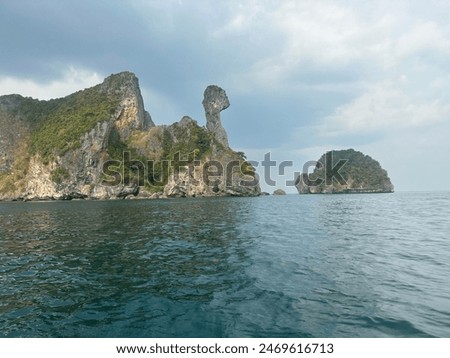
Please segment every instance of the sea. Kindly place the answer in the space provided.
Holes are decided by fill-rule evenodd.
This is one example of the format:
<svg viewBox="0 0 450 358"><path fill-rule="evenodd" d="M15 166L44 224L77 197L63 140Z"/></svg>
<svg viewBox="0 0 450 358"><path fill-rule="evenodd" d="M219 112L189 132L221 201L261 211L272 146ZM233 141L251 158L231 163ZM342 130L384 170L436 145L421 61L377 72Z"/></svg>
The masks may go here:
<svg viewBox="0 0 450 358"><path fill-rule="evenodd" d="M0 337L450 337L450 192L399 192L392 194L307 195L268 196L251 198L226 197L186 199L0 203Z"/></svg>

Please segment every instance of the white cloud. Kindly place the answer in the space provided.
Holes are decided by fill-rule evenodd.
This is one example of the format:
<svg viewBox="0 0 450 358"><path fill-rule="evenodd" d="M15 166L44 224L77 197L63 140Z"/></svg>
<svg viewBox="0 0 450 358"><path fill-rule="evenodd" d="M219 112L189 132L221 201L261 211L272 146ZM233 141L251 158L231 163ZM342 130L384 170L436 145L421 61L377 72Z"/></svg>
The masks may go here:
<svg viewBox="0 0 450 358"><path fill-rule="evenodd" d="M338 82L342 87L343 77L337 79L326 75L348 70L367 80L380 80L398 76L405 66L405 61L414 59L419 63L431 63L438 57L447 58L450 52L449 30L446 22L438 22L439 17L433 15L431 20L420 12L421 5L411 3L407 1L392 2L384 1L368 4L349 1L339 2L328 0L307 0L303 1L284 1L276 3L258 2L231 3L233 15L226 24L213 33L224 41L236 38L239 34L248 41L248 46L261 55L248 66L245 72L234 74L236 82L249 91L254 87L276 88L280 90L292 90L302 85L309 86L314 90L314 86L321 85L332 87ZM262 52L260 42L252 41L256 35L267 39ZM358 85L358 80L349 77L349 82ZM312 75L316 70L319 76Z"/></svg>
<svg viewBox="0 0 450 358"><path fill-rule="evenodd" d="M224 24L217 27L211 34L212 37L218 39L223 39L229 36L240 36L246 33L246 35L258 35L258 33L254 31L257 26L261 29L261 25L266 23L271 12L272 7L267 2L259 0L244 1L246 2L238 1L228 1L225 7L229 12L229 18L226 18ZM224 12L223 16L227 16Z"/></svg>
<svg viewBox="0 0 450 358"><path fill-rule="evenodd" d="M103 77L96 72L72 67L70 67L65 70L60 78L52 80L51 82L43 84L30 79L24 79L13 77L0 77L0 95L13 94L19 94L43 100L47 100L53 98L63 97L77 91L97 84L103 82Z"/></svg>
<svg viewBox="0 0 450 358"><path fill-rule="evenodd" d="M333 136L345 134L366 133L377 131L389 131L397 129L426 126L445 121L450 120L450 102L439 99L425 100L408 95L402 87L391 81L385 81L371 86L367 91L349 103L343 105L335 109L334 113L324 119L324 123L319 126L322 135L329 136Z"/></svg>
<svg viewBox="0 0 450 358"><path fill-rule="evenodd" d="M329 70L339 68L375 56L379 53L390 49L388 38L396 19L391 15L385 15L378 18L370 18L350 7L339 4L333 1L288 1L282 3L270 13L266 14L270 31L278 31L281 35L279 40L282 44L282 51L271 52L269 46L267 56L255 63L249 76L257 83L263 83L271 85L286 85L296 74L313 69Z"/></svg>
<svg viewBox="0 0 450 358"><path fill-rule="evenodd" d="M290 61L316 61L322 64L330 63L345 62L357 56L361 47L348 46L357 41L361 35L360 30L360 22L352 10L329 2L305 1L307 2L292 2L284 3L274 14L275 25L282 29L287 38L287 54L292 55Z"/></svg>
<svg viewBox="0 0 450 358"><path fill-rule="evenodd" d="M450 54L450 40L446 37L443 29L435 22L430 21L424 22L419 22L407 32L403 34L398 38L395 52L398 58L399 59L403 59L425 51L436 51L446 55Z"/></svg>

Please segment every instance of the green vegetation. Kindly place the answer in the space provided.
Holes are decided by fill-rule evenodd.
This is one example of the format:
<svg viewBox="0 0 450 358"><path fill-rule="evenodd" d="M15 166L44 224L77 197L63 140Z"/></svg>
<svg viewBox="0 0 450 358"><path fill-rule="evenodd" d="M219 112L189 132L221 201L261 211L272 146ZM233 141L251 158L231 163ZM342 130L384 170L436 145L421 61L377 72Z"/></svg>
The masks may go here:
<svg viewBox="0 0 450 358"><path fill-rule="evenodd" d="M121 161L123 157L123 153L126 151L130 151L127 144L121 141L119 133L115 127L114 126L110 133L108 140L108 146L107 150L109 155L109 159L112 160L116 160Z"/></svg>
<svg viewBox="0 0 450 358"><path fill-rule="evenodd" d="M116 177L117 172L124 176L122 178L125 184L135 183L140 185L144 185L149 192L158 192L162 191L164 186L167 182L168 177L167 174L168 168L164 166L161 158L148 158L140 154L137 149L122 141L117 130L113 129L110 134L108 142L108 149L109 159L113 161L105 170L105 175Z"/></svg>
<svg viewBox="0 0 450 358"><path fill-rule="evenodd" d="M201 159L211 154L212 137L210 132L209 132L204 128L199 126L193 121L184 126L179 123L176 123L170 126L170 130L165 130L163 138L163 158L173 160L175 153L180 153L182 159L186 159L191 162L195 159Z"/></svg>
<svg viewBox="0 0 450 358"><path fill-rule="evenodd" d="M2 194L6 194L13 193L16 189L15 181L13 176L8 174L9 173L0 173L0 193Z"/></svg>
<svg viewBox="0 0 450 358"><path fill-rule="evenodd" d="M52 181L56 183L56 184L60 184L65 180L69 179L69 173L66 169L62 167L58 167L58 168L52 171L51 176Z"/></svg>
<svg viewBox="0 0 450 358"><path fill-rule="evenodd" d="M24 137L24 142L19 145L16 149L16 159L14 163L13 167L10 173L6 172L0 173L0 193L5 194L10 194L16 191L20 191L25 189L25 179L28 172L29 160L30 159L26 143L27 137Z"/></svg>
<svg viewBox="0 0 450 358"><path fill-rule="evenodd" d="M90 132L99 123L110 120L119 108L120 99L136 89L137 79L130 73L123 73L106 78L104 83L62 98L45 101L13 95L14 110L7 115L16 116L25 123L26 132L21 137L21 148L15 148L14 166L10 172L0 176L0 192L7 193L25 191L27 183L27 170L30 166L30 160L34 155L38 155L37 161L41 160L44 165L51 163L55 158L81 146L84 135ZM188 117L184 117L181 121L170 126L153 127L148 130L130 130L128 138L121 137L116 127L112 126L107 142L107 148L96 145L89 149L97 151L92 159L92 165L107 163L103 170L102 183L114 185L120 184L144 186L148 192L162 192L170 176L178 167L183 171L185 166L211 159L219 161L223 164L239 161L241 165L233 167L233 175L254 175L254 169L246 160L244 153L234 151L218 142L213 134ZM62 165L54 169L50 174L51 180L57 184L69 184L71 176L68 170L76 159L73 155L61 160Z"/></svg>
<svg viewBox="0 0 450 358"><path fill-rule="evenodd" d="M29 120L34 124L35 124L42 120L49 113L55 109L58 104L62 99L52 99L48 101L42 101L29 97L23 97L19 95L11 95L8 97L15 97L14 101L18 103L18 105L15 109L11 110L11 115L15 116L20 114L20 117L25 118Z"/></svg>
<svg viewBox="0 0 450 358"><path fill-rule="evenodd" d="M39 101L31 99L25 99L23 105L20 109L20 112L32 120L35 127L30 139L30 150L31 154L40 153L44 161L47 162L55 155L63 155L67 150L76 148L80 146L80 139L83 134L88 132L99 122L108 120L117 108L118 100L117 96L99 90L99 85L85 90L77 92L67 97L48 101Z"/></svg>
<svg viewBox="0 0 450 358"><path fill-rule="evenodd" d="M390 180L386 172L377 161L371 158L371 157L353 149L344 150L332 151L332 163L331 168L339 162L339 160L345 160L346 162L339 171L341 175L347 183L347 190L361 190L382 191L391 185ZM310 178L313 181L318 178L325 179L326 157L326 153L318 160L324 166L320 169L316 167ZM333 187L338 189L342 186L337 182L336 178L333 178ZM325 184L322 184L318 187L324 188Z"/></svg>
<svg viewBox="0 0 450 358"><path fill-rule="evenodd" d="M215 159L228 161L238 160L242 163L241 170L236 169L237 174L242 175L244 174L254 176L254 169L243 157L243 153L237 153L225 148L214 140L212 134L192 120L175 123L159 132L159 139L163 150L159 153L143 155L145 148L133 142L132 138L126 142L122 141L117 130L113 129L108 139L108 157L112 161L110 166L105 169L106 181L112 177L118 178L119 172L125 184L138 183L145 186L146 190L150 192L158 192L162 191L167 182L169 176L179 165L183 166L193 164L195 160L203 161L212 155L212 149L214 145L221 156Z"/></svg>
<svg viewBox="0 0 450 358"><path fill-rule="evenodd" d="M242 175L246 175L253 176L254 178L256 170L255 169L249 162L245 161L241 163L241 171Z"/></svg>

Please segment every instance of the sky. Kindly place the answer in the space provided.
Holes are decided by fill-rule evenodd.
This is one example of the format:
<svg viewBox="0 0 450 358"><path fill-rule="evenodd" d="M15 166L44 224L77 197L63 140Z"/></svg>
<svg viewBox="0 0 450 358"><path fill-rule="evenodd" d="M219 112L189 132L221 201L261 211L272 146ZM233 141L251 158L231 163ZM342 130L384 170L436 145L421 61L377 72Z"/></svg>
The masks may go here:
<svg viewBox="0 0 450 358"><path fill-rule="evenodd" d="M388 173L397 191L450 190L450 166L447 159L450 151L450 6L446 0L407 0L388 1L380 0L214 1L199 0L157 1L132 0L128 1L2 0L0 4L0 95L16 93L41 99L61 97L101 82L108 75L127 70L135 73L139 79L145 105L156 124L171 124L187 114L204 126L203 92L207 85L216 84L226 90L231 106L221 114L232 149L245 152L250 160L261 163L267 152L277 162L292 161L283 174L275 167L270 175L276 183L273 187L262 182L262 189L270 192L279 187L295 193L295 188L286 185L296 172L302 172L304 163L318 159L327 150L354 148L376 159ZM264 177L260 163L258 173Z"/></svg>

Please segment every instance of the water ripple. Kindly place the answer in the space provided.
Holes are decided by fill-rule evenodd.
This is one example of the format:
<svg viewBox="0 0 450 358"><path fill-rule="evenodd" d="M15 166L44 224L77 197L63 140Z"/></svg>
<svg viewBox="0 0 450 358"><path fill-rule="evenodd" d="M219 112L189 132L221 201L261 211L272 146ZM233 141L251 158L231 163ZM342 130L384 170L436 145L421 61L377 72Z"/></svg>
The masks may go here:
<svg viewBox="0 0 450 358"><path fill-rule="evenodd" d="M450 337L450 240L450 193L397 193L390 195L299 196L148 201L25 203L0 203L0 336L9 337L365 337Z"/></svg>

